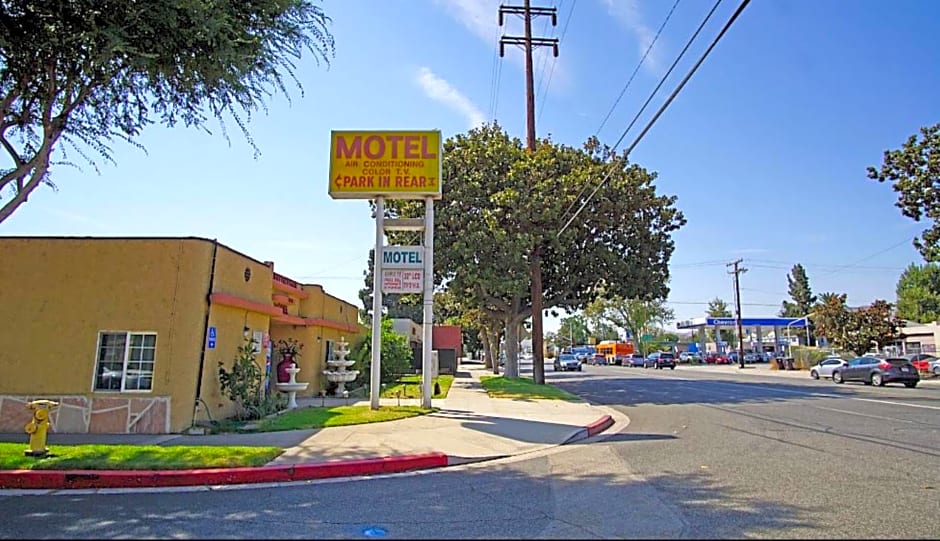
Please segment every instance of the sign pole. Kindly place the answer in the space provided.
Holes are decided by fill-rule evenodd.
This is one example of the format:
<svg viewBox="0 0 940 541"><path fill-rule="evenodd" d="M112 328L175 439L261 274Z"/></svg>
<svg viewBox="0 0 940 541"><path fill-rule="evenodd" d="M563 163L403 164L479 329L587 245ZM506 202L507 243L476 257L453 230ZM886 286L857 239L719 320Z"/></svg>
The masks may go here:
<svg viewBox="0 0 940 541"><path fill-rule="evenodd" d="M384 237L384 196L376 196L375 201L375 220L376 226L374 260L372 323L371 372L370 385L370 406L372 410L378 410L380 402L380 373L382 333L382 268Z"/></svg>
<svg viewBox="0 0 940 541"><path fill-rule="evenodd" d="M432 197L425 197L424 255L423 331L422 374L422 408L431 408L432 402L432 365L433 315L433 286L434 282L433 267L434 202Z"/></svg>

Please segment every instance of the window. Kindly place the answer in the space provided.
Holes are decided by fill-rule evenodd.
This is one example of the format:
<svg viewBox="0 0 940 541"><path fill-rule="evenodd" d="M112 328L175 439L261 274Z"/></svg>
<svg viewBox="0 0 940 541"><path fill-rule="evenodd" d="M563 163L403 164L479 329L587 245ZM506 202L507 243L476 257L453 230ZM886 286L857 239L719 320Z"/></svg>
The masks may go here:
<svg viewBox="0 0 940 541"><path fill-rule="evenodd" d="M906 349L908 354L918 354L922 353L921 342L906 342Z"/></svg>
<svg viewBox="0 0 940 541"><path fill-rule="evenodd" d="M156 333L100 332L99 337L94 387L95 391L148 391L152 390L154 364L155 360Z"/></svg>
<svg viewBox="0 0 940 541"><path fill-rule="evenodd" d="M325 350L325 361L333 360L333 341L327 339Z"/></svg>

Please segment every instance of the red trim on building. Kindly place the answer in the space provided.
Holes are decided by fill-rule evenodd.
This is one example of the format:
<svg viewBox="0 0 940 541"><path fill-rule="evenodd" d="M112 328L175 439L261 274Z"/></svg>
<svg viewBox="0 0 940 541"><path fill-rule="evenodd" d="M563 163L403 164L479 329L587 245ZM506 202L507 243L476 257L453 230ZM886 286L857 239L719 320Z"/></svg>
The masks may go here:
<svg viewBox="0 0 940 541"><path fill-rule="evenodd" d="M305 299L309 297L309 293L305 292L300 284L284 276L277 273L273 273L273 285L274 289L290 294L302 299Z"/></svg>

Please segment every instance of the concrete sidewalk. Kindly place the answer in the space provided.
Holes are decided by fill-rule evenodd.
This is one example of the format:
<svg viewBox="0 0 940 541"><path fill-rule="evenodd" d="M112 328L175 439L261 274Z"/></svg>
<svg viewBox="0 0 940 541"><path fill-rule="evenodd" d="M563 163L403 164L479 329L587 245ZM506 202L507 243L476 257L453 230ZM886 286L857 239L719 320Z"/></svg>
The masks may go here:
<svg viewBox="0 0 940 541"><path fill-rule="evenodd" d="M163 472L78 472L0 471L0 488L73 488L167 486L270 482L403 471L505 457L536 451L592 436L615 425L618 430L630 421L615 410L578 401L502 399L488 397L480 382L480 376L490 374L480 365L461 365L446 399L432 401L439 411L432 414L394 421L310 430L246 434L180 435L50 434L49 445L91 443L114 444L279 446L286 451L265 467ZM26 435L0 434L0 441L26 442ZM302 406L320 406L320 398L297 399ZM397 405L398 399L382 399L382 405ZM329 406L346 402L334 400L327 400ZM401 400L402 405L413 404L418 401ZM368 405L368 401L349 402Z"/></svg>

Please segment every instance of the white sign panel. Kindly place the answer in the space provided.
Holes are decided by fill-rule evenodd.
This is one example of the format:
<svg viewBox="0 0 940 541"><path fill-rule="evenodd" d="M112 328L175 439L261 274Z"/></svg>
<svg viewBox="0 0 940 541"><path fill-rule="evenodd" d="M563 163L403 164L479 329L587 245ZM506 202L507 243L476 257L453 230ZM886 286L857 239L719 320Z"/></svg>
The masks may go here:
<svg viewBox="0 0 940 541"><path fill-rule="evenodd" d="M424 246L387 246L383 248L383 256L382 267L389 269L424 269Z"/></svg>
<svg viewBox="0 0 940 541"><path fill-rule="evenodd" d="M388 269L382 268L382 289L384 293L423 293L423 270L393 269Z"/></svg>

